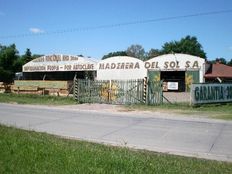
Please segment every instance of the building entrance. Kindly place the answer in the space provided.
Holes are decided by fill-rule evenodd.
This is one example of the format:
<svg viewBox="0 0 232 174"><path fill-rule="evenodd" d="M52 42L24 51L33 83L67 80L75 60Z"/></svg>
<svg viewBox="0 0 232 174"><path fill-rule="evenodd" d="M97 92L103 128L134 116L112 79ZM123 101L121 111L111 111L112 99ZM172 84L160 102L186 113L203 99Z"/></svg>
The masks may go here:
<svg viewBox="0 0 232 174"><path fill-rule="evenodd" d="M185 71L161 71L160 79L163 80L164 87L164 91L173 91L184 92L185 90Z"/></svg>

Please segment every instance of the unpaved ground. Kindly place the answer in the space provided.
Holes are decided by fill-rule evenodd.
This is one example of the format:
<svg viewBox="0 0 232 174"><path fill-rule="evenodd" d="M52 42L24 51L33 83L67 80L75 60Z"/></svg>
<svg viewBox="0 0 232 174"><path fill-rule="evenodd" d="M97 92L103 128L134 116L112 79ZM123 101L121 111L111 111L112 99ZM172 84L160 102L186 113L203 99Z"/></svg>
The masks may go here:
<svg viewBox="0 0 232 174"><path fill-rule="evenodd" d="M74 109L83 110L98 111L106 111L113 112L117 112L124 109L123 106L119 105L102 104L79 104L77 105L73 105L59 106L57 107L66 108Z"/></svg>
<svg viewBox="0 0 232 174"><path fill-rule="evenodd" d="M66 109L83 111L87 111L107 113L111 113L120 114L118 113L125 114L135 115L139 114L140 116L144 115L143 116L164 118L179 119L183 119L198 120L198 119L207 121L212 119L210 115L206 113L192 112L190 111L184 112L181 110L169 110L171 109L166 110L162 109L158 109L154 111L144 110L131 109L126 107L122 105L102 104L79 104L77 105L72 105L54 106L62 109Z"/></svg>

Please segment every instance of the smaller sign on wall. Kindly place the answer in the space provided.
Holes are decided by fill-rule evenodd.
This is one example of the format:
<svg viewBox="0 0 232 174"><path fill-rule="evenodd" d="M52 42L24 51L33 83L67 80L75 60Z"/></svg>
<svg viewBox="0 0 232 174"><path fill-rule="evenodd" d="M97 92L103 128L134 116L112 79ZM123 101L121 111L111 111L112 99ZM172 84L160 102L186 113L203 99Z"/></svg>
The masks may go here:
<svg viewBox="0 0 232 174"><path fill-rule="evenodd" d="M228 102L232 102L232 84L192 84L191 89L191 103L194 104L213 103L219 103Z"/></svg>
<svg viewBox="0 0 232 174"><path fill-rule="evenodd" d="M168 90L178 90L178 82L167 82Z"/></svg>

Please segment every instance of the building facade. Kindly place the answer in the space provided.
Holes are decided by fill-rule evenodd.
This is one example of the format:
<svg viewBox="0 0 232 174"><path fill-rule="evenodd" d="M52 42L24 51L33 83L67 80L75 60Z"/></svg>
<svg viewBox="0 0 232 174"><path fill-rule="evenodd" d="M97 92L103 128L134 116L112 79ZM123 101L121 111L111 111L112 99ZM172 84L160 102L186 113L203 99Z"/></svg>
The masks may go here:
<svg viewBox="0 0 232 174"><path fill-rule="evenodd" d="M204 81L205 65L205 59L198 57L190 55L184 54L166 54L168 55L164 55L153 58L143 63L145 67L148 71L148 78L158 81L162 80L164 83L164 91L178 91L182 92L185 91L189 91L192 83L203 83Z"/></svg>
<svg viewBox="0 0 232 174"><path fill-rule="evenodd" d="M96 68L97 62L92 60L88 58L76 56L68 55L47 55L35 59L29 62L23 66L23 75L25 80L72 80L75 78L73 77L80 78L84 78L88 77L93 79L96 75Z"/></svg>
<svg viewBox="0 0 232 174"><path fill-rule="evenodd" d="M200 83L204 82L205 66L205 59L187 54L168 54L166 55L158 56L144 62L141 60L136 58L125 56L118 56L105 59L97 62L87 58L77 56L63 55L49 55L40 57L29 62L23 66L23 75L25 80L64 80L69 81L75 78L85 79L110 80L130 80L147 78L152 81L163 81L163 91L178 91L180 92L189 91L190 87L192 83Z"/></svg>

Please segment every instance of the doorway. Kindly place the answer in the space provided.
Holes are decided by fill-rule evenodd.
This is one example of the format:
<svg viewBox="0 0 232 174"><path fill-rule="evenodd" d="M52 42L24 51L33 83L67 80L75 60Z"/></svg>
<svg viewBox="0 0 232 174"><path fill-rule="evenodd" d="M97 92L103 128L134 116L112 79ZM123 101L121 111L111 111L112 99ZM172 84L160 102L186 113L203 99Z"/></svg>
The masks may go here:
<svg viewBox="0 0 232 174"><path fill-rule="evenodd" d="M161 74L160 79L163 80L164 85L168 85L167 86L165 91L184 92L185 90L185 71L161 71Z"/></svg>

